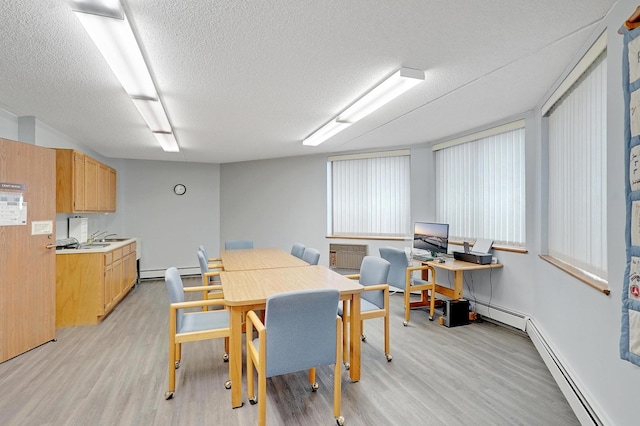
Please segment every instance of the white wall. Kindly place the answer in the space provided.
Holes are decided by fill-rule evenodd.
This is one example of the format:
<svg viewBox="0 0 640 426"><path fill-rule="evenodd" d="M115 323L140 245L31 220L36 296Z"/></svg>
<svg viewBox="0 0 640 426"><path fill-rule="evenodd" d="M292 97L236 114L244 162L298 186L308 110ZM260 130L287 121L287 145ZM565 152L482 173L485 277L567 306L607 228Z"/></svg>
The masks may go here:
<svg viewBox="0 0 640 426"><path fill-rule="evenodd" d="M183 273L200 273L196 253L199 246L204 244L211 256L217 255L220 237L220 165L210 164L132 160L122 160L122 166L118 171L118 180L123 183L119 188L121 201L118 206L118 214L124 218L123 235L141 238L141 253L140 268L142 277L163 277L165 269L171 266L182 268ZM178 182L187 186L187 192L181 196L174 194L173 189Z"/></svg>

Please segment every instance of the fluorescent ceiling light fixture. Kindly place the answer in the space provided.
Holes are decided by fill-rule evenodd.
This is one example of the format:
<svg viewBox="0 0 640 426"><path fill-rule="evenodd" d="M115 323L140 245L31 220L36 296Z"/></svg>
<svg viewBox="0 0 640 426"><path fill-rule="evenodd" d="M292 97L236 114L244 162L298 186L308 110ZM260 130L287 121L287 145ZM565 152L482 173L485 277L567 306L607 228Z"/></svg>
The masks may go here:
<svg viewBox="0 0 640 426"><path fill-rule="evenodd" d="M158 100L136 98L132 98L133 101L138 110L149 127L154 132L171 132L172 129L168 119L160 101Z"/></svg>
<svg viewBox="0 0 640 426"><path fill-rule="evenodd" d="M347 127L363 118L399 96L421 82L425 79L424 71L420 70L402 67L389 77L363 96L326 125L319 129L303 141L303 145L309 145L316 146L328 139Z"/></svg>
<svg viewBox="0 0 640 426"><path fill-rule="evenodd" d="M123 12L121 19L92 14L93 8L88 12L81 10L73 9L76 15L100 51L127 93L131 96L154 98L158 97L154 84L132 30Z"/></svg>
<svg viewBox="0 0 640 426"><path fill-rule="evenodd" d="M368 115L415 86L425 80L424 71L407 68L401 68L353 104L338 116L338 120L354 123Z"/></svg>
<svg viewBox="0 0 640 426"><path fill-rule="evenodd" d="M165 132L153 132L154 135L164 151L167 152L179 152L179 147L173 133Z"/></svg>
<svg viewBox="0 0 640 426"><path fill-rule="evenodd" d="M340 122L336 120L338 119L334 119L326 124L311 135L303 140L303 145L310 146L317 146L333 136L351 125L353 123L344 122Z"/></svg>
<svg viewBox="0 0 640 426"><path fill-rule="evenodd" d="M179 151L179 147L173 134L173 130L158 95L156 88L132 29L120 4L119 0L69 0L72 9L98 48L126 92L130 96L141 115L160 143L163 149L170 152ZM158 138L158 134L171 135L170 138L163 136Z"/></svg>

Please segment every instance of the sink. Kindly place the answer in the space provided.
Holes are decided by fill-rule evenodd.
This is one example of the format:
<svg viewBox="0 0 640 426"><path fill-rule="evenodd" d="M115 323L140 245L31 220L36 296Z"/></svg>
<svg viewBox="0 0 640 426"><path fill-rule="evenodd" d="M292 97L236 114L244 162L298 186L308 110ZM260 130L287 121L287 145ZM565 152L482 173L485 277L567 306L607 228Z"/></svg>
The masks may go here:
<svg viewBox="0 0 640 426"><path fill-rule="evenodd" d="M128 238L116 237L114 238L106 238L105 241L110 242L117 242L126 241L132 238Z"/></svg>
<svg viewBox="0 0 640 426"><path fill-rule="evenodd" d="M102 248L110 246L110 244L108 243L95 243L93 244L85 244L78 246L78 249L87 249Z"/></svg>

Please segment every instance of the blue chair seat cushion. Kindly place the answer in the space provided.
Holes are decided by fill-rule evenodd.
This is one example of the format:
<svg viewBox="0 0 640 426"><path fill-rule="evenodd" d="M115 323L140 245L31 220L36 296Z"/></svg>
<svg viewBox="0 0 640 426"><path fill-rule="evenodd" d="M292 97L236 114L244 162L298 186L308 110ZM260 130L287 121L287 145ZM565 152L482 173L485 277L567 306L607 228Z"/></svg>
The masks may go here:
<svg viewBox="0 0 640 426"><path fill-rule="evenodd" d="M361 298L361 312L368 312L377 310L381 309L381 308L363 298ZM340 303L338 307L338 315L342 316L343 315L342 308L342 304Z"/></svg>
<svg viewBox="0 0 640 426"><path fill-rule="evenodd" d="M213 329L225 328L229 327L229 315L227 310L222 311L213 311L189 313L184 315L182 325L180 329L176 333L184 333L201 331Z"/></svg>

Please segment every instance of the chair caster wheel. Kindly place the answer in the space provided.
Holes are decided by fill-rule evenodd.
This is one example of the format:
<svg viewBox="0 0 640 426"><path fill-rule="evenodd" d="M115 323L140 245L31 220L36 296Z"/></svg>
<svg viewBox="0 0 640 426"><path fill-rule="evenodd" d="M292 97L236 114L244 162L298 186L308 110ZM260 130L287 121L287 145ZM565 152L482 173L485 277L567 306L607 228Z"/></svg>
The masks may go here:
<svg viewBox="0 0 640 426"><path fill-rule="evenodd" d="M226 390L231 389L232 385L232 384L231 380L227 380L224 385Z"/></svg>
<svg viewBox="0 0 640 426"><path fill-rule="evenodd" d="M253 405L257 404L257 398L255 397L251 398L249 398L249 402L252 406Z"/></svg>
<svg viewBox="0 0 640 426"><path fill-rule="evenodd" d="M387 361L388 362L390 362L393 358L391 354L385 354Z"/></svg>
<svg viewBox="0 0 640 426"><path fill-rule="evenodd" d="M429 321L433 321L434 319L434 317L433 316L429 316Z"/></svg>
<svg viewBox="0 0 640 426"><path fill-rule="evenodd" d="M166 394L164 395L166 400L172 399L174 395L174 392L172 391L168 391L164 393Z"/></svg>
<svg viewBox="0 0 640 426"><path fill-rule="evenodd" d="M174 362L175 369L179 369L180 365L181 365L181 361L177 360L179 361L175 361L175 364Z"/></svg>
<svg viewBox="0 0 640 426"><path fill-rule="evenodd" d="M228 362L229 360L229 356L226 352L223 356L223 360L224 362Z"/></svg>
<svg viewBox="0 0 640 426"><path fill-rule="evenodd" d="M345 424L345 420L343 416L338 416L340 417L336 418L336 421L339 426L343 426Z"/></svg>
<svg viewBox="0 0 640 426"><path fill-rule="evenodd" d="M364 341L362 342L366 341L366 335L363 333L361 336L361 341Z"/></svg>
<svg viewBox="0 0 640 426"><path fill-rule="evenodd" d="M344 365L346 370L349 370L350 368L350 364L349 362L345 362Z"/></svg>
<svg viewBox="0 0 640 426"><path fill-rule="evenodd" d="M312 392L314 392L318 390L319 386L317 382L313 382L315 383L311 384Z"/></svg>
<svg viewBox="0 0 640 426"><path fill-rule="evenodd" d="M406 326L404 327L408 326L408 321L404 320L406 321L403 321L403 326Z"/></svg>

